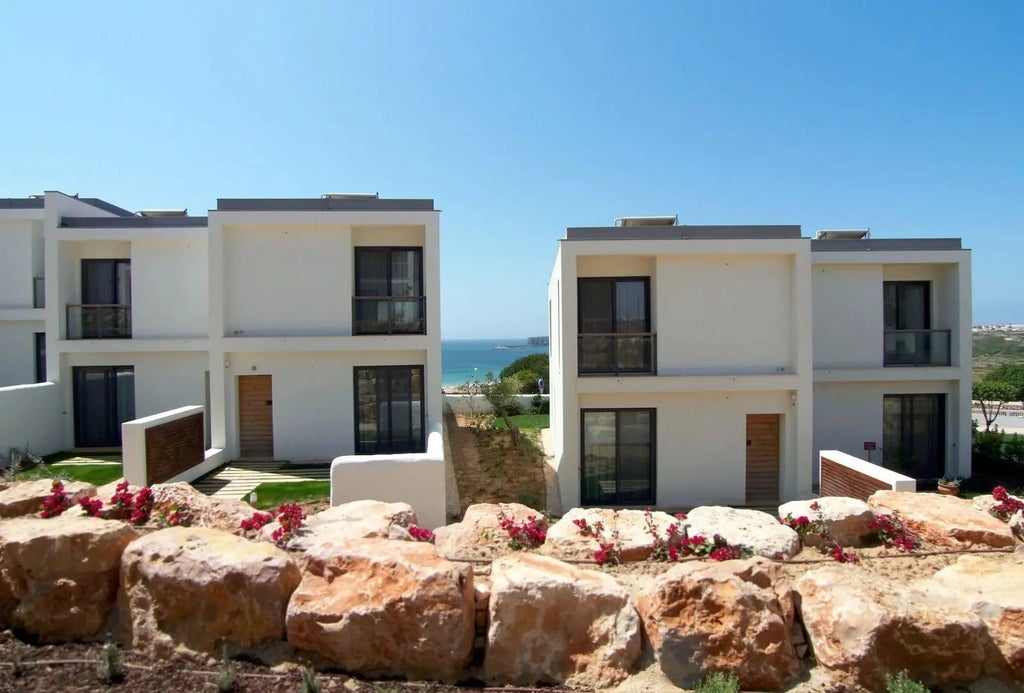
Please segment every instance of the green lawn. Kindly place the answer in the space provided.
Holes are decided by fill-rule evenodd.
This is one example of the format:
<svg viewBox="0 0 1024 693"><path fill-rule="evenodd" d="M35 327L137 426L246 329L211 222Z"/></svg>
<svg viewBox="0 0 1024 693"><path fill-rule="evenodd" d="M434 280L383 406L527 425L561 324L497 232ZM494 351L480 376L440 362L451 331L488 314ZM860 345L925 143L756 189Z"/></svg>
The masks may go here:
<svg viewBox="0 0 1024 693"><path fill-rule="evenodd" d="M35 468L18 473L15 478L19 480L26 480L46 478L60 478L65 480L86 482L97 486L101 486L121 478L123 474L121 464L89 464L85 463L61 465L43 464Z"/></svg>
<svg viewBox="0 0 1024 693"><path fill-rule="evenodd" d="M512 424L521 430L527 430L532 429L539 430L550 426L548 414L522 414L509 417ZM498 417L495 423L495 427L499 429L505 428L505 423L503 419Z"/></svg>
<svg viewBox="0 0 1024 693"><path fill-rule="evenodd" d="M254 490L257 495L257 501L251 504L256 508L262 510L274 508L285 502L298 502L321 499L329 501L330 491L330 480L311 480L310 481L288 482L276 482L264 483L258 486ZM249 501L249 494L245 494L243 500Z"/></svg>

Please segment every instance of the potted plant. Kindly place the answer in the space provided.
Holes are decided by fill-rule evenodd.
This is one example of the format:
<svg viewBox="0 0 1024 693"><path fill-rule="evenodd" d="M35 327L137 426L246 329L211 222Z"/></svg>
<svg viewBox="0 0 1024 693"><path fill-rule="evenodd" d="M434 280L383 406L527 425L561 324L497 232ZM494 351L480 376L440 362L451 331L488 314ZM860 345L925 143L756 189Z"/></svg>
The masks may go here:
<svg viewBox="0 0 1024 693"><path fill-rule="evenodd" d="M960 492L960 487L962 479L958 477L943 477L938 480L938 493L944 495L959 496Z"/></svg>

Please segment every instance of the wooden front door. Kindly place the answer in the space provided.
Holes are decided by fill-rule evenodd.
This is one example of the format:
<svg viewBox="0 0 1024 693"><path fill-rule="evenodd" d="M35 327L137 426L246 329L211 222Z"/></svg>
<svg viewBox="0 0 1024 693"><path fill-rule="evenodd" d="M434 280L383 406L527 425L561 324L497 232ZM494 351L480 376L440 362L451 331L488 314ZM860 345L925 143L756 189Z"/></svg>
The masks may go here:
<svg viewBox="0 0 1024 693"><path fill-rule="evenodd" d="M274 457L273 430L272 375L246 375L238 377L238 391L240 450L240 457Z"/></svg>
<svg viewBox="0 0 1024 693"><path fill-rule="evenodd" d="M769 502L776 503L779 499L780 465L780 438L781 414L749 414L746 418L746 503L753 504Z"/></svg>

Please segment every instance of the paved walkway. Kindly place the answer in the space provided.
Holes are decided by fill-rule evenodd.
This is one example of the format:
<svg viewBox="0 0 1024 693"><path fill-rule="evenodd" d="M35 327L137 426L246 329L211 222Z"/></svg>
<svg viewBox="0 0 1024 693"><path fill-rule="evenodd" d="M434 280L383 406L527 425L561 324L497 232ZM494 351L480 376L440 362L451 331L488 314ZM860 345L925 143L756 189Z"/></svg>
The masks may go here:
<svg viewBox="0 0 1024 693"><path fill-rule="evenodd" d="M330 463L313 467L309 466L293 469L278 461L250 461L233 461L220 468L214 473L194 482L193 486L198 490L210 496L240 499L261 484L271 482L293 482L313 480L326 480L330 478Z"/></svg>

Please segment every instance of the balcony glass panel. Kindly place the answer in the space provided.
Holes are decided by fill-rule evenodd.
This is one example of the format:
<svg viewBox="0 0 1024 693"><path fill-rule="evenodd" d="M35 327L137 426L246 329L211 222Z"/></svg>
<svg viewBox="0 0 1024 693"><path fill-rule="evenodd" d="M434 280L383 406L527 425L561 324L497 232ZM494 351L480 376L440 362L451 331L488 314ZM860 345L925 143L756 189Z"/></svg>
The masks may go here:
<svg viewBox="0 0 1024 693"><path fill-rule="evenodd" d="M131 305L118 304L110 305L92 305L68 304L66 313L67 325L67 339L71 340L82 339L126 339L132 337L131 318Z"/></svg>
<svg viewBox="0 0 1024 693"><path fill-rule="evenodd" d="M355 334L425 334L425 297L406 298L370 297L358 297L354 299Z"/></svg>
<svg viewBox="0 0 1024 693"><path fill-rule="evenodd" d="M583 374L654 373L656 335L652 333L643 334L584 334L578 336L579 373Z"/></svg>
<svg viewBox="0 0 1024 693"><path fill-rule="evenodd" d="M950 366L950 330L884 330L884 366Z"/></svg>

